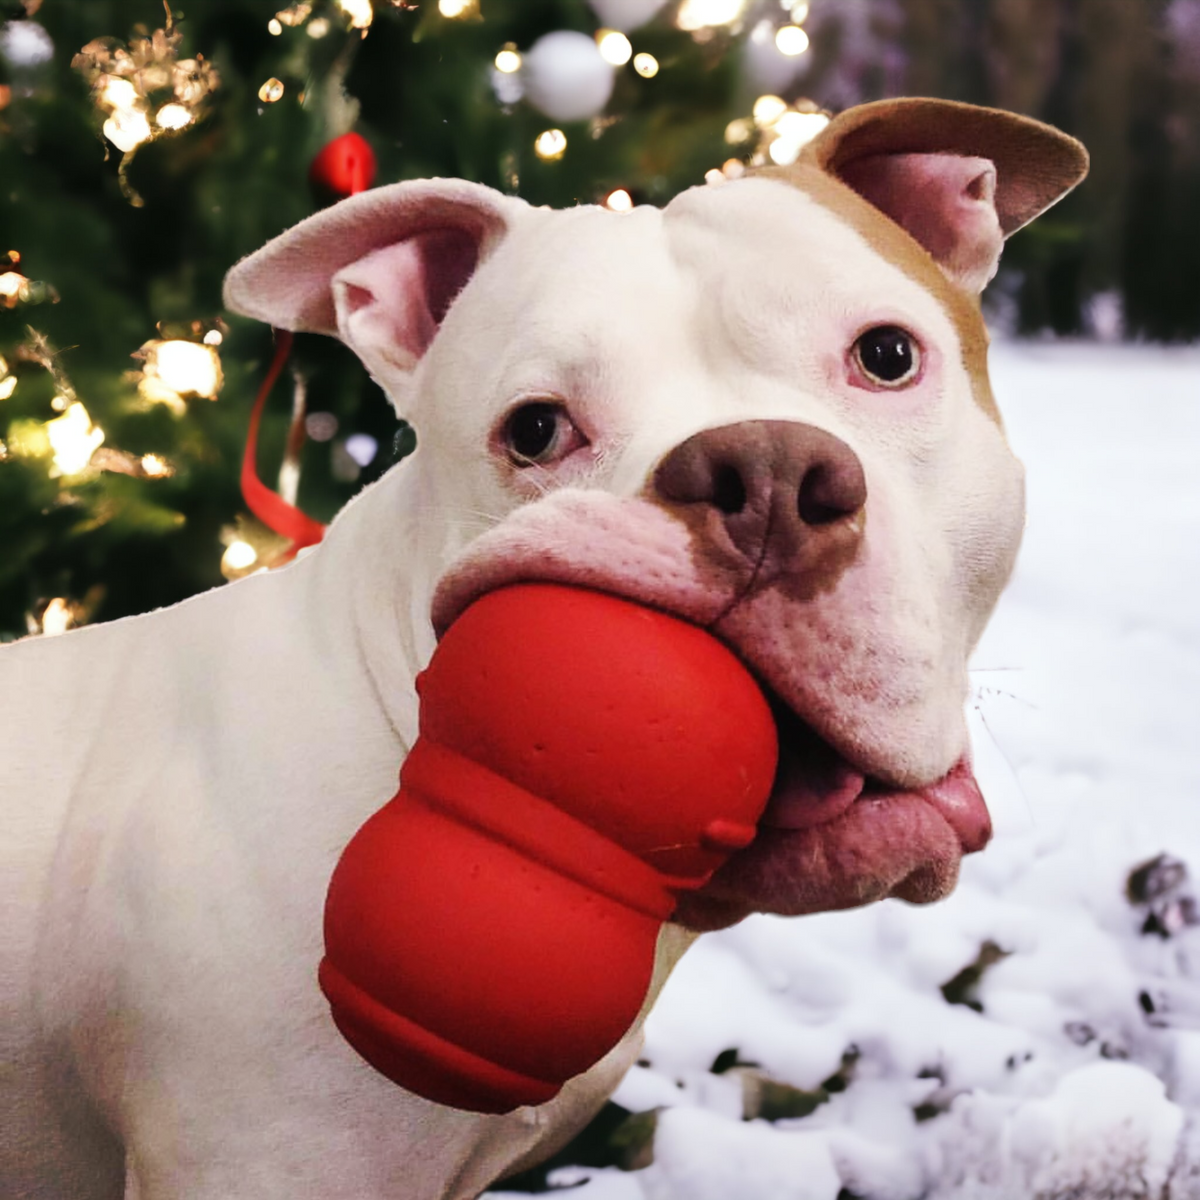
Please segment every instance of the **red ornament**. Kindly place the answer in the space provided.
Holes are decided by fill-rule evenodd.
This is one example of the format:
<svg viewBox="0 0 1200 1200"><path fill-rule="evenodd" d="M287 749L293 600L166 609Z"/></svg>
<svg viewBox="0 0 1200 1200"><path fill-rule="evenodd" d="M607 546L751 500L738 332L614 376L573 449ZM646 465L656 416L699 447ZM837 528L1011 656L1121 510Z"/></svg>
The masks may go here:
<svg viewBox="0 0 1200 1200"><path fill-rule="evenodd" d="M341 1033L372 1066L410 1091L456 1108L495 1113L550 1100L566 1080L591 1067L621 1039L639 1013L651 978L657 935L682 890L700 887L732 852L749 844L771 788L778 754L774 721L759 687L730 651L696 626L613 596L558 585L528 584L500 589L475 602L449 629L419 682L420 736L401 770L401 791L357 831L334 871L327 898L321 983Z"/></svg>
<svg viewBox="0 0 1200 1200"><path fill-rule="evenodd" d="M354 132L348 132L327 143L315 157L310 168L309 180L314 187L339 199L356 194L369 188L375 178L377 163L373 150L363 137Z"/></svg>

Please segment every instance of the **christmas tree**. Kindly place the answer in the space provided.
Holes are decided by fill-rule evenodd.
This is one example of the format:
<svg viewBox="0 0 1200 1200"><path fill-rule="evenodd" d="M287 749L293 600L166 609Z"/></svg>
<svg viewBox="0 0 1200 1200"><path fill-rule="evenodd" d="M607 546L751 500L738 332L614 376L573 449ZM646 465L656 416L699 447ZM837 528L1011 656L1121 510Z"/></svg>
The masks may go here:
<svg viewBox="0 0 1200 1200"><path fill-rule="evenodd" d="M1193 0L1038 4L1006 0L783 0L301 0L197 0L180 12L150 0L7 0L0 8L0 228L0 599L0 638L146 611L283 559L289 543L254 519L238 486L251 405L274 354L271 330L221 312L221 278L235 261L319 206L359 186L373 159L378 183L435 175L467 177L540 203L662 204L684 187L737 174L748 160L793 158L826 111L885 95L926 93L1010 107L1051 120L1091 142L1098 181L1014 240L991 302L1016 330L1102 331L1100 296L1132 332L1175 340L1200 333L1200 251L1190 218L1200 200L1200 144L1195 121L1200 73ZM398 427L389 405L353 358L332 339L298 337L265 414L257 463L262 478L320 522L409 450L420 432Z"/></svg>

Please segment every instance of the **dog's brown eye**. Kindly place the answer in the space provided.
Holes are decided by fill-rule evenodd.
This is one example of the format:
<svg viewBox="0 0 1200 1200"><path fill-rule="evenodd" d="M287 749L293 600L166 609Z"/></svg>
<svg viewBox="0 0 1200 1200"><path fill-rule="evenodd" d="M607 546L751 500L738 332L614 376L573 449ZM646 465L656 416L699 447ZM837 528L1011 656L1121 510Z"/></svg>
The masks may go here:
<svg viewBox="0 0 1200 1200"><path fill-rule="evenodd" d="M894 388L903 386L915 379L920 367L920 351L913 336L900 327L887 325L866 330L855 342L853 352L856 363L869 382L881 387Z"/></svg>
<svg viewBox="0 0 1200 1200"><path fill-rule="evenodd" d="M510 414L505 422L502 433L504 445L514 463L519 466L540 465L564 457L578 447L584 441L562 405L547 401L537 401L521 405Z"/></svg>

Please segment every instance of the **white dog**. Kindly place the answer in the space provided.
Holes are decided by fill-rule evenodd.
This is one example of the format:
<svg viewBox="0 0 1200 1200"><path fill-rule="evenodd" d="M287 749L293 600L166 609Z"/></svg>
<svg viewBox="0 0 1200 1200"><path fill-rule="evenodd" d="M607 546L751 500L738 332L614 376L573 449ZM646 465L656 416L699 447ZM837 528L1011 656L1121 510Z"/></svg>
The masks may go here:
<svg viewBox="0 0 1200 1200"><path fill-rule="evenodd" d="M986 843L989 819L971 774L964 718L967 659L1011 569L1023 525L1022 478L990 395L978 294L994 272L1003 238L1069 191L1087 168L1078 143L1029 119L921 99L869 105L841 114L796 164L620 215L589 206L555 213L462 181L412 181L369 191L310 218L234 268L226 285L229 306L284 328L334 333L352 347L419 433L417 453L346 507L320 548L284 570L244 580L170 609L0 651L0 755L4 784L0 1190L5 1197L167 1200L471 1198L502 1175L552 1152L602 1104L638 1051L638 1025L607 1058L543 1107L490 1117L443 1108L405 1092L370 1069L338 1035L316 983L324 897L334 862L362 821L389 798L418 721L413 681L449 621L481 592L515 580L557 579L627 595L705 625L741 655L770 693L785 752L759 837L683 905L661 940L656 988L693 932L727 925L756 910L798 915L893 896L926 903L952 888L961 855Z"/></svg>

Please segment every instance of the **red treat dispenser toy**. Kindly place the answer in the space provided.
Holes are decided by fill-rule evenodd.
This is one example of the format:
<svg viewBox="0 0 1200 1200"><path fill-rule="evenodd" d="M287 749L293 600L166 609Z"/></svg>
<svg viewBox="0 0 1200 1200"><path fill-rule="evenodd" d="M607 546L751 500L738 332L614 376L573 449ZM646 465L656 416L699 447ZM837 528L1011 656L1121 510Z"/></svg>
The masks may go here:
<svg viewBox="0 0 1200 1200"><path fill-rule="evenodd" d="M696 626L614 596L558 585L522 584L489 593L466 610L446 634L419 680L420 734L400 773L400 790L351 840L334 871L327 898L321 983L339 1030L368 1063L408 1090L455 1108L494 1113L550 1100L566 1080L590 1068L621 1039L639 1013L650 982L659 928L672 915L678 891L702 886L730 853L750 843L772 785L778 751L773 717L756 683L729 650Z"/></svg>

